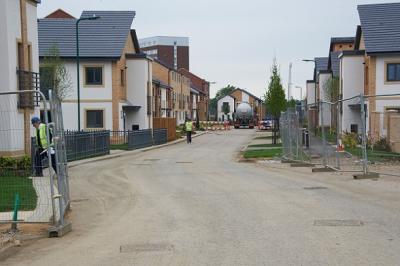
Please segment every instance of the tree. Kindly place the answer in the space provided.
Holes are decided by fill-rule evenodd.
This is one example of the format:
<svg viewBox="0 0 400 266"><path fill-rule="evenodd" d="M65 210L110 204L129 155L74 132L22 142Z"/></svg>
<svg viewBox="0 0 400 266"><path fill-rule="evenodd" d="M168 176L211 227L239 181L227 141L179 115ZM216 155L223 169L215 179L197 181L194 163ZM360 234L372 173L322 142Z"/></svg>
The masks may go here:
<svg viewBox="0 0 400 266"><path fill-rule="evenodd" d="M281 112L285 109L286 105L285 94L281 81L280 75L276 59L274 59L273 64L271 69L271 73L270 80L267 92L265 97L267 105L272 116L274 120L273 139L273 143L276 144L277 140L276 132L279 130L279 121Z"/></svg>
<svg viewBox="0 0 400 266"><path fill-rule="evenodd" d="M323 85L323 88L326 96L325 100L327 100L333 103L333 102L337 102L339 99L340 90L339 86L340 82L338 77L331 76ZM336 106L338 106L333 104L330 106L331 112L331 127L333 128L337 128L337 120L338 112ZM328 108L325 104L325 108Z"/></svg>
<svg viewBox="0 0 400 266"><path fill-rule="evenodd" d="M337 102L335 101L339 100L339 78L337 77L330 77L323 85L324 90L328 101L333 102Z"/></svg>
<svg viewBox="0 0 400 266"><path fill-rule="evenodd" d="M57 98L61 101L67 97L72 87L72 83L70 75L59 55L59 50L57 46L53 45L48 51L43 61L40 66L40 82L41 90L47 93L51 89Z"/></svg>
<svg viewBox="0 0 400 266"><path fill-rule="evenodd" d="M224 102L222 106L222 111L226 116L230 111L230 106L228 102Z"/></svg>

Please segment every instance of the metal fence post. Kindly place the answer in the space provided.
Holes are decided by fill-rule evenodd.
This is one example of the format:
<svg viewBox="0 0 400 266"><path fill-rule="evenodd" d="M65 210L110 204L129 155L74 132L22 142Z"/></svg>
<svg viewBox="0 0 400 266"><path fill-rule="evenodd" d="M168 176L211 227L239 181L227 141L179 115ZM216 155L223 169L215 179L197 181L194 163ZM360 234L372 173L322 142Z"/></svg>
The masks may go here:
<svg viewBox="0 0 400 266"><path fill-rule="evenodd" d="M338 149L339 147L339 143L340 137L339 135L341 134L340 127L341 124L339 120L340 116L340 110L339 106L340 102L338 102L340 101L336 102L336 122L336 158L336 165L337 169L340 169L340 157Z"/></svg>
<svg viewBox="0 0 400 266"><path fill-rule="evenodd" d="M321 125L320 124L321 128L322 140L323 146L323 166L326 167L327 167L327 159L326 142L325 130L324 123L324 119L323 111L324 113L323 106L323 101L320 101L320 107Z"/></svg>
<svg viewBox="0 0 400 266"><path fill-rule="evenodd" d="M362 92L360 95L361 113L362 141L362 146L363 164L363 170L364 174L367 174L368 172L368 162L367 152L366 129L366 123L365 118L366 120L365 112L364 99L364 95Z"/></svg>

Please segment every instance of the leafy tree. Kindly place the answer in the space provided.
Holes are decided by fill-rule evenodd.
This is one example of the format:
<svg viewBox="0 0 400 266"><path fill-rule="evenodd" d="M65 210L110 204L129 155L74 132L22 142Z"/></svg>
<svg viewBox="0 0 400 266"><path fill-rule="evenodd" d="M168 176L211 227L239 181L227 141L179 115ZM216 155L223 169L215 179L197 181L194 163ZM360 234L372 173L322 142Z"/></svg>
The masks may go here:
<svg viewBox="0 0 400 266"><path fill-rule="evenodd" d="M222 111L226 116L230 111L230 106L228 102L224 102L222 106Z"/></svg>
<svg viewBox="0 0 400 266"><path fill-rule="evenodd" d="M274 128L273 130L274 134L273 139L273 143L276 144L277 140L276 134L279 129L279 120L281 112L285 109L286 105L285 94L283 87L281 83L281 78L276 60L275 58L271 69L271 73L270 80L267 92L265 97L268 108L270 113L274 119Z"/></svg>
<svg viewBox="0 0 400 266"><path fill-rule="evenodd" d="M216 94L215 98L219 99L223 97L232 93L236 88L236 87L229 84L225 87L218 90Z"/></svg>
<svg viewBox="0 0 400 266"><path fill-rule="evenodd" d="M59 50L57 46L53 45L48 51L43 61L40 66L40 82L41 90L47 93L51 89L61 102L66 97L67 97L72 87L72 82L69 73L59 55Z"/></svg>
<svg viewBox="0 0 400 266"><path fill-rule="evenodd" d="M335 101L339 100L339 78L337 77L330 77L323 85L324 90L327 97L327 100L331 102L337 102Z"/></svg>

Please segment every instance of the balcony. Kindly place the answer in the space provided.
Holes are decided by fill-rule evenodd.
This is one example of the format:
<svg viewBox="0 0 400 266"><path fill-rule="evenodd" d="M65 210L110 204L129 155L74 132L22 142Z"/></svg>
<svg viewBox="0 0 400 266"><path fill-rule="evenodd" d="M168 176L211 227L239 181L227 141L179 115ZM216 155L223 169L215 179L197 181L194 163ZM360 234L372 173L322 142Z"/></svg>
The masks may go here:
<svg viewBox="0 0 400 266"><path fill-rule="evenodd" d="M18 91L33 90L39 90L40 88L40 83L39 74L34 72L19 70L17 70L16 75L17 73L18 83ZM40 99L40 98L39 94L29 93L21 93L19 96L18 107L21 108L34 108L34 107L39 105Z"/></svg>

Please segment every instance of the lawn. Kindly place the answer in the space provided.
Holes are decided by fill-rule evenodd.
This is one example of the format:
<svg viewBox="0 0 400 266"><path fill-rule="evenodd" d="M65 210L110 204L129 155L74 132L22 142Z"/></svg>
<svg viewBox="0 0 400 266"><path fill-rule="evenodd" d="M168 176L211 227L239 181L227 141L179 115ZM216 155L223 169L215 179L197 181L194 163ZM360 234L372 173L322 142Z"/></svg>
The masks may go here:
<svg viewBox="0 0 400 266"><path fill-rule="evenodd" d="M282 149L280 148L276 148L274 149L253 150L247 150L243 153L243 157L247 159L252 158L272 158L278 156L280 156L282 153Z"/></svg>
<svg viewBox="0 0 400 266"><path fill-rule="evenodd" d="M254 148L273 148L282 147L282 146L281 142L280 144L260 144L250 145L247 147Z"/></svg>
<svg viewBox="0 0 400 266"><path fill-rule="evenodd" d="M396 161L400 161L400 154L391 152L381 151L377 150L373 151L369 149L367 151L367 156L369 161L374 162L379 162ZM362 157L362 151L360 147L356 147L358 148L346 148L346 151L356 156L361 157Z"/></svg>
<svg viewBox="0 0 400 266"><path fill-rule="evenodd" d="M15 196L18 192L20 200L19 210L27 211L28 210L34 210L36 207L37 199L37 195L32 183L32 180L27 177L1 176L0 177L0 212L12 211L14 208Z"/></svg>
<svg viewBox="0 0 400 266"><path fill-rule="evenodd" d="M128 144L110 144L110 150L128 150Z"/></svg>

